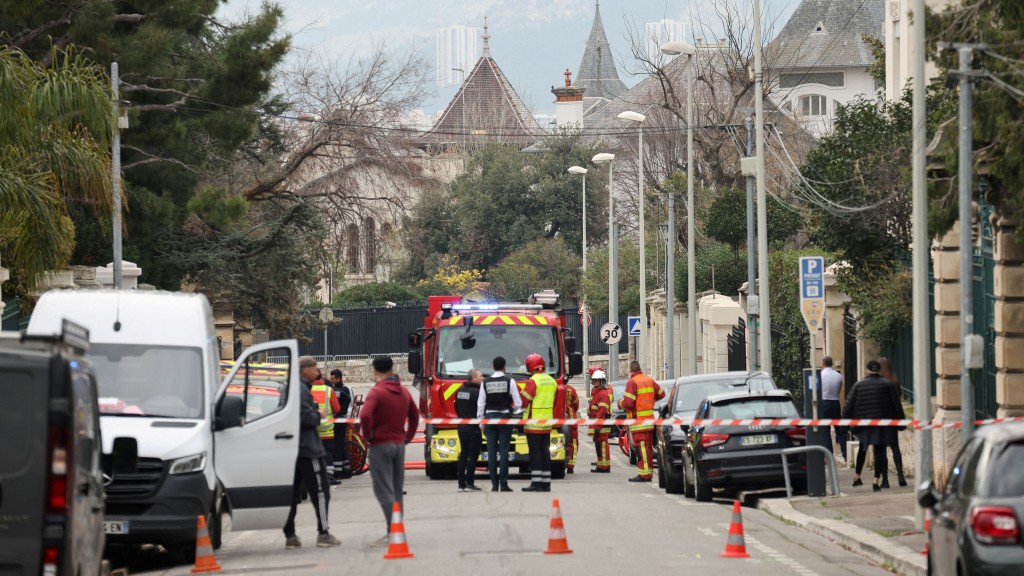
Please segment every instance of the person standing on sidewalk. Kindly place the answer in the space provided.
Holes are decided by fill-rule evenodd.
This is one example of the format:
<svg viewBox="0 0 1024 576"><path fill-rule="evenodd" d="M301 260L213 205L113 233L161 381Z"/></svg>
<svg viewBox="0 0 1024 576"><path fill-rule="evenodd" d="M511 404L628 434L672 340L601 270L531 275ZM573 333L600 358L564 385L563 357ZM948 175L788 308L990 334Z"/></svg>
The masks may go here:
<svg viewBox="0 0 1024 576"><path fill-rule="evenodd" d="M475 471L481 448L482 436L480 426L475 424L459 424L458 429L458 435L460 447L457 464L458 491L480 491L475 485ZM483 376L481 370L473 368L468 373L468 380L461 385L456 394L455 406L457 418L477 418L477 408Z"/></svg>
<svg viewBox="0 0 1024 576"><path fill-rule="evenodd" d="M301 390L299 445L292 490L292 496L289 514L283 530L286 537L285 549L296 549L301 547L301 541L295 533L295 517L301 496L301 490L304 485L316 513L318 532L317 547L334 547L340 545L340 541L329 533L328 514L330 495L326 465L324 458L326 453L317 432L321 422L321 414L313 398L311 391L312 382L320 372L316 362L312 357L304 356L299 359Z"/></svg>
<svg viewBox="0 0 1024 576"><path fill-rule="evenodd" d="M391 357L375 357L372 362L372 374L377 384L367 393L365 402L360 411L361 429L369 446L370 471L374 493L383 512L390 533L391 513L394 502L403 503L404 465L406 445L410 443L415 435L419 420L418 410L410 394L402 385L399 379L393 372L393 362ZM370 543L370 547L382 547L388 545L388 534Z"/></svg>
<svg viewBox="0 0 1024 576"><path fill-rule="evenodd" d="M655 401L665 398L665 393L654 380L642 373L640 363L634 360L630 364L631 375L619 404L626 412L626 417L637 419L653 418ZM651 482L653 475L653 437L654 425L649 423L630 425L630 432L634 443L638 448L637 476L629 479L629 482Z"/></svg>
<svg viewBox="0 0 1024 576"><path fill-rule="evenodd" d="M843 418L862 419L904 419L904 412L891 383L880 375L881 365L877 360L871 360L867 364L868 375L854 384L847 398L843 413ZM877 492L882 489L881 479L888 466L885 449L891 444L891 438L896 432L895 428L887 426L862 426L854 429L860 441L856 462L854 486L862 486L861 474L865 462L868 445L874 448L874 476L873 491Z"/></svg>
<svg viewBox="0 0 1024 576"><path fill-rule="evenodd" d="M899 486L906 486L907 484L904 473L902 454L899 442L899 431L906 428L900 426L892 436L889 447L892 451L893 455L893 462L897 472ZM891 383L897 398L902 407L901 391L898 379L895 375L894 371L890 362L886 357L879 358L880 370L880 375ZM882 488L889 488L888 475L888 470L886 469L883 475Z"/></svg>
<svg viewBox="0 0 1024 576"><path fill-rule="evenodd" d="M591 376L591 397L588 409L588 418L595 419L604 419L609 417L611 404L607 386L606 376L603 370L595 370ZM608 425L590 425L589 432L593 435L597 457L595 468L590 471L594 473L611 473L611 463L609 449L609 436L611 429Z"/></svg>
<svg viewBox="0 0 1024 576"><path fill-rule="evenodd" d="M524 419L548 420L552 419L558 386L557 382L546 372L544 359L537 353L528 355L524 363L531 374L520 393L526 410ZM524 430L528 443L531 472L531 484L521 490L528 492L550 492L551 476L551 459L550 446L551 424L526 424Z"/></svg>
<svg viewBox="0 0 1024 576"><path fill-rule="evenodd" d="M344 422L335 423L335 450L334 454L336 478L347 479L352 477L349 462L349 455L347 442L348 438L348 424ZM330 373L330 380L338 399L340 407L338 418L348 418L352 401L351 390L343 384L343 373L335 367Z"/></svg>
<svg viewBox="0 0 1024 576"><path fill-rule="evenodd" d="M477 417L506 419L522 409L522 402L515 380L504 373L506 362L504 357L498 356L492 361L493 373L483 381L477 403ZM489 478L491 483L491 491L511 492L512 490L508 485L508 465L512 425L486 424L484 428L487 442ZM500 456L500 475L498 464Z"/></svg>
<svg viewBox="0 0 1024 576"><path fill-rule="evenodd" d="M833 360L831 356L826 356L822 358L820 374L822 408L821 419L841 419L842 410L840 402L840 397L843 381L843 376L833 369ZM847 428L840 426L833 426L837 442L840 448L843 460L847 461ZM832 443L830 440L826 445L831 453L834 449Z"/></svg>

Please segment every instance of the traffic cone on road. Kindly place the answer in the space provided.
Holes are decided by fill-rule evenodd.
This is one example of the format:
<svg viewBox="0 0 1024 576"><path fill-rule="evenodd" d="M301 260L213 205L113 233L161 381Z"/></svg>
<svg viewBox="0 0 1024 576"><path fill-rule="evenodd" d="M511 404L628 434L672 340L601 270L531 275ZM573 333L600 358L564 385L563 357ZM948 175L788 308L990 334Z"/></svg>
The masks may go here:
<svg viewBox="0 0 1024 576"><path fill-rule="evenodd" d="M385 559L413 558L414 554L410 552L406 539L400 504L396 500L393 504L392 516L389 534L389 544L387 553L382 557Z"/></svg>
<svg viewBox="0 0 1024 576"><path fill-rule="evenodd" d="M550 522L550 533L548 547L544 554L570 554L573 552L568 545L558 499L554 499Z"/></svg>
<svg viewBox="0 0 1024 576"><path fill-rule="evenodd" d="M741 504L737 499L733 506L732 515L727 542L725 549L720 555L721 557L734 558L749 558L750 556L746 551L743 530L741 512Z"/></svg>
<svg viewBox="0 0 1024 576"><path fill-rule="evenodd" d="M217 564L208 531L208 529L204 515L199 515L197 523L196 552L195 567L191 570L192 574L219 571L223 568Z"/></svg>

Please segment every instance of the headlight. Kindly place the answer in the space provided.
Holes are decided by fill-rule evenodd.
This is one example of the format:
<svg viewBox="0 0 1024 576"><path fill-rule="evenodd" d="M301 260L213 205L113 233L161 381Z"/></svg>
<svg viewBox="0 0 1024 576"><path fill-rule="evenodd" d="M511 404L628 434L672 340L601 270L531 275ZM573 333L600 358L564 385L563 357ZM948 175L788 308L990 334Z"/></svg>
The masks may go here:
<svg viewBox="0 0 1024 576"><path fill-rule="evenodd" d="M440 452L447 453L454 453L454 450L448 447L446 443L445 439L436 439L434 442L434 449ZM454 439L447 442L454 448L455 443Z"/></svg>
<svg viewBox="0 0 1024 576"><path fill-rule="evenodd" d="M456 445L456 440L454 439L449 439L447 442L448 446L451 447L455 447Z"/></svg>
<svg viewBox="0 0 1024 576"><path fill-rule="evenodd" d="M205 469L206 457L206 452L195 455L181 458L172 461L170 469L170 474L183 474L202 471Z"/></svg>
<svg viewBox="0 0 1024 576"><path fill-rule="evenodd" d="M560 437L551 439L551 443L550 450L552 451L556 451L564 447L564 437L560 436Z"/></svg>

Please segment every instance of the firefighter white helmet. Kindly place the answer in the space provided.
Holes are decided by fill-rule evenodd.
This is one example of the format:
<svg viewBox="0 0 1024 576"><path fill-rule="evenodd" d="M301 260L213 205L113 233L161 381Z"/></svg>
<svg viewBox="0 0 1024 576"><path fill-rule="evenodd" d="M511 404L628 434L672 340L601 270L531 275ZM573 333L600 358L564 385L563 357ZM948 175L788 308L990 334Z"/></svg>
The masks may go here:
<svg viewBox="0 0 1024 576"><path fill-rule="evenodd" d="M606 375L604 371L600 370L596 370L591 376L591 380L602 380L602 381L606 380Z"/></svg>

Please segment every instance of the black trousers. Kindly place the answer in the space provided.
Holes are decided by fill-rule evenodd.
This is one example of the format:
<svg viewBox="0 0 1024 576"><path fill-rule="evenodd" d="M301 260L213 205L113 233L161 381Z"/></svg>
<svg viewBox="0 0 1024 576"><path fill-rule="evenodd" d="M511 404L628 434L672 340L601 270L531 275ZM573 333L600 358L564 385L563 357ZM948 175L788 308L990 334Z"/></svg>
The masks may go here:
<svg viewBox="0 0 1024 576"><path fill-rule="evenodd" d="M475 479L475 470L481 451L482 433L478 425L459 425L458 430L458 435L460 446L460 451L457 463L458 488L463 488L474 485Z"/></svg>
<svg viewBox="0 0 1024 576"><path fill-rule="evenodd" d="M347 439L348 424L336 424L334 425L335 439L334 459L337 468L341 471L347 469L349 459L347 447L346 443Z"/></svg>
<svg viewBox="0 0 1024 576"><path fill-rule="evenodd" d="M512 426L489 424L485 426L487 442L489 478L493 489L497 489L501 486L507 486L510 443L513 430ZM485 413L485 418L507 418L509 414L497 413Z"/></svg>
<svg viewBox="0 0 1024 576"><path fill-rule="evenodd" d="M296 462L291 503L289 514L283 530L286 536L295 536L295 517L300 499L301 488L304 486L308 492L316 514L318 530L320 534L328 534L328 510L330 494L325 462L322 458L309 458L299 457Z"/></svg>
<svg viewBox="0 0 1024 576"><path fill-rule="evenodd" d="M875 445L871 447L874 454L874 478L879 479L887 476L888 464L886 449L887 445ZM857 476L860 476L865 463L868 446L861 444L856 459L856 467L855 469Z"/></svg>
<svg viewBox="0 0 1024 576"><path fill-rule="evenodd" d="M324 459L326 466L326 472L329 478L334 476L335 472L335 468L334 464L335 460L334 456L336 447L335 438L321 438L321 442L326 453Z"/></svg>
<svg viewBox="0 0 1024 576"><path fill-rule="evenodd" d="M551 476L550 431L545 433L526 433L531 470L531 484L538 485L549 488L551 480Z"/></svg>
<svg viewBox="0 0 1024 576"><path fill-rule="evenodd" d="M821 419L841 419L841 408L839 400L821 400ZM839 445L844 459L847 459L847 450L848 428L841 426L833 426L835 433L836 441ZM830 452L833 451L833 446L830 440L826 446Z"/></svg>

